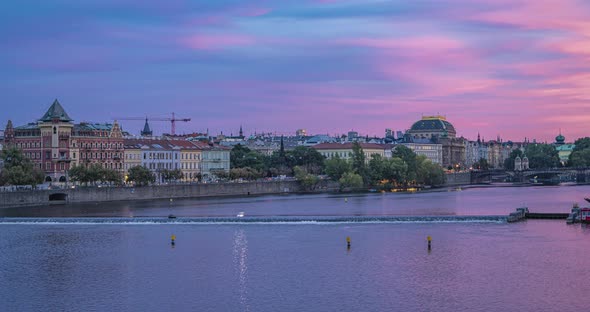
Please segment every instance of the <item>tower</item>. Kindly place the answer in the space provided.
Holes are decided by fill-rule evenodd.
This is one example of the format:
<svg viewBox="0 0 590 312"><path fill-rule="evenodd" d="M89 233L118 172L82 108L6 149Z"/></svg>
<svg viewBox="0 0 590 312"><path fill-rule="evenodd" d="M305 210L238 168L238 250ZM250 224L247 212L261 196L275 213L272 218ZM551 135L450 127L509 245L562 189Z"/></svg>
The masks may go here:
<svg viewBox="0 0 590 312"><path fill-rule="evenodd" d="M4 134L4 141L6 145L10 145L14 139L14 130L13 125L11 120L8 120L7 126L6 126Z"/></svg>
<svg viewBox="0 0 590 312"><path fill-rule="evenodd" d="M141 132L141 136L152 136L152 130L150 128L148 121L148 119L146 118L144 127L142 131Z"/></svg>

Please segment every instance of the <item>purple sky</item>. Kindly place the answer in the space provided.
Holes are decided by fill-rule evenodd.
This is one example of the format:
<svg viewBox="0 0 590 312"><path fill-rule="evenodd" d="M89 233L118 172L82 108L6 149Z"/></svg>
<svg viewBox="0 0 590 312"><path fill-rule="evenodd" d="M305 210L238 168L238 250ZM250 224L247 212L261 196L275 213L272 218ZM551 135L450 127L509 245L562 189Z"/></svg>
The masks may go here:
<svg viewBox="0 0 590 312"><path fill-rule="evenodd" d="M442 114L456 127L458 134L473 139L480 133L488 140L500 135L504 139L521 140L525 137L552 142L560 128L568 140L590 135L590 2L582 0L421 0L405 1L359 0L197 0L105 0L97 1L61 0L44 1L21 0L0 2L0 83L2 128L8 118L20 125L38 119L57 97L75 121L108 121L115 117L136 116L166 116L174 112L180 117L193 118L189 124L178 123L177 132L206 131L236 133L241 123L246 133L266 131L290 133L301 127L312 133L344 133L352 129L364 134L383 136L385 127L403 131L423 115ZM138 133L142 122L121 121L125 130ZM157 132L168 131L169 123L160 122L151 124Z"/></svg>

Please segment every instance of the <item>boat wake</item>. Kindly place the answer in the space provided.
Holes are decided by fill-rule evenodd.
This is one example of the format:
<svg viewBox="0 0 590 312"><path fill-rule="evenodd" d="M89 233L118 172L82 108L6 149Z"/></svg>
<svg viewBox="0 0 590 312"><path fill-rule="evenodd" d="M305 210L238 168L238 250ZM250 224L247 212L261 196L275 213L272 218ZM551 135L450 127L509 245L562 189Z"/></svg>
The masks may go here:
<svg viewBox="0 0 590 312"><path fill-rule="evenodd" d="M89 217L79 218L0 218L0 225L5 224L55 225L173 225L248 225L265 224L288 225L299 225L314 224L318 225L341 224L402 224L406 223L410 224L431 223L507 223L507 216L278 216L268 217L264 216L258 217L251 216L249 217L181 217L174 218L162 217L140 217L116 218L112 217L102 218Z"/></svg>

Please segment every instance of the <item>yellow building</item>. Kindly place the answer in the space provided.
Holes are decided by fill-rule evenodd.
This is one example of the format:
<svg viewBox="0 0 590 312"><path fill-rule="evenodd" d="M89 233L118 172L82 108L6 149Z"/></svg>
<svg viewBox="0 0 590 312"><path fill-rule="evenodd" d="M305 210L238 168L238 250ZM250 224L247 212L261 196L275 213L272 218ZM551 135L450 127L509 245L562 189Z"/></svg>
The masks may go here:
<svg viewBox="0 0 590 312"><path fill-rule="evenodd" d="M140 145L137 140L125 140L124 151L124 175L127 176L129 169L133 167L142 165L142 150Z"/></svg>
<svg viewBox="0 0 590 312"><path fill-rule="evenodd" d="M353 143L323 143L311 146L328 159L336 157L347 160L352 158L353 148ZM385 157L385 151L386 147L383 145L371 143L359 143L365 155L366 163L370 160L372 155L380 155L381 157Z"/></svg>
<svg viewBox="0 0 590 312"><path fill-rule="evenodd" d="M182 171L183 175L182 181L184 182L199 181L200 168L202 156L202 151L197 144L190 141L182 140L169 140L170 144L180 149L180 170Z"/></svg>

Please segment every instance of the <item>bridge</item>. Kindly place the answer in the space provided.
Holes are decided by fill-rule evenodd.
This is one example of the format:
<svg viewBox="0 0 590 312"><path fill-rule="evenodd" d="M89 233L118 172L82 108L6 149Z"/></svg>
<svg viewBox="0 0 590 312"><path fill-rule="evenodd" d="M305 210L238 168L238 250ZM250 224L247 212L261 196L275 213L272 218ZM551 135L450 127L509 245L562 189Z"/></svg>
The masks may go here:
<svg viewBox="0 0 590 312"><path fill-rule="evenodd" d="M471 183L486 183L502 181L503 182L526 182L531 179L535 179L540 182L555 182L559 183L561 181L590 182L590 168L566 167L561 168L532 169L520 171L512 171L499 169L491 170L475 170L471 172Z"/></svg>

